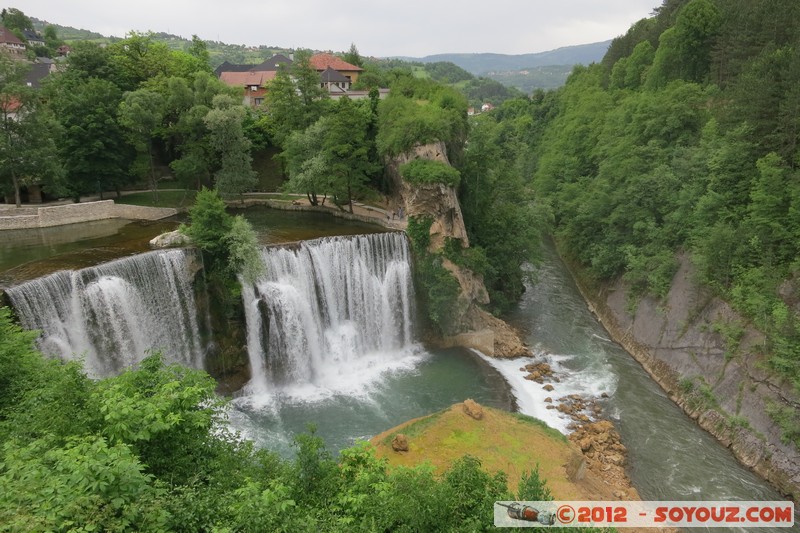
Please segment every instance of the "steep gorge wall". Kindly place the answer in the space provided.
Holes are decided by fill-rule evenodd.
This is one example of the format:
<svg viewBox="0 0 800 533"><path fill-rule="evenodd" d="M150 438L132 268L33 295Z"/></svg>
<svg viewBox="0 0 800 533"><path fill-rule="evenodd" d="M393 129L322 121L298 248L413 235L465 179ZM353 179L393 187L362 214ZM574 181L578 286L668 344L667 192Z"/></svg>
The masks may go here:
<svg viewBox="0 0 800 533"><path fill-rule="evenodd" d="M469 247L469 240L466 230L461 209L455 188L441 184L410 184L402 178L399 169L403 164L416 159L427 159L449 163L444 142L438 142L415 147L410 151L389 161L387 167L395 192L393 208L402 207L408 217L427 216L432 218L429 252L439 252L449 237L459 240L464 248ZM506 323L482 309L480 305L489 303L489 298L482 277L444 258L443 266L453 274L461 289L458 301L454 306L455 320L459 334L437 340L442 346L461 346L477 349L488 355L498 357L514 357L530 355L530 350L525 346L518 333Z"/></svg>
<svg viewBox="0 0 800 533"><path fill-rule="evenodd" d="M630 291L623 281L597 287L577 279L583 295L613 338L635 357L672 399L691 417L732 451L741 463L751 468L797 502L800 498L800 457L795 446L781 442L781 431L767 412L770 406L787 406L798 410L800 403L792 387L765 370L765 363L759 349L764 337L752 327L746 327L738 343L732 343L730 336L723 335L725 325L747 323L727 303L715 297L696 283L693 265L685 254L679 257L680 267L673 279L669 293L664 303L647 298L640 301L632 313L628 304Z"/></svg>

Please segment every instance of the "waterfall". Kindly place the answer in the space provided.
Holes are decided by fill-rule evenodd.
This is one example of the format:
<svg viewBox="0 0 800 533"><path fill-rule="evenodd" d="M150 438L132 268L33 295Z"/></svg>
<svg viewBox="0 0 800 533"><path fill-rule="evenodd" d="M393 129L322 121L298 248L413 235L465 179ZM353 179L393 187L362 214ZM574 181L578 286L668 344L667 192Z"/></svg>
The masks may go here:
<svg viewBox="0 0 800 533"><path fill-rule="evenodd" d="M43 353L67 359L83 358L87 374L98 377L111 375L144 358L148 350L160 349L166 361L202 368L202 350L192 283L191 263L194 252L177 249L144 253L76 271L62 271L12 287L6 291L24 328L42 330L39 345Z"/></svg>
<svg viewBox="0 0 800 533"><path fill-rule="evenodd" d="M399 232L345 237L332 237L300 242L296 247L268 247L261 250L267 273L254 284L244 287L243 292L252 378L249 387L250 392L261 393L284 385L305 384L323 385L326 380L339 379L367 368L381 365L413 342L414 297L411 270L410 253L405 235Z"/></svg>

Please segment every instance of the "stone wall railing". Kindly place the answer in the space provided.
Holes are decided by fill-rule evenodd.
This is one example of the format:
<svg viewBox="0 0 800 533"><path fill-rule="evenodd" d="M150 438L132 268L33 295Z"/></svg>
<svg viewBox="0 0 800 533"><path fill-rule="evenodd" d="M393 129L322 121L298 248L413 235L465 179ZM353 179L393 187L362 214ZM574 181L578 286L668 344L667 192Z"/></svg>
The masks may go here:
<svg viewBox="0 0 800 533"><path fill-rule="evenodd" d="M158 220L177 214L177 210L172 208L158 208L152 207L115 204L113 200L100 201L33 208L29 207L0 210L0 230L27 229L49 227L114 218L120 218L138 220Z"/></svg>

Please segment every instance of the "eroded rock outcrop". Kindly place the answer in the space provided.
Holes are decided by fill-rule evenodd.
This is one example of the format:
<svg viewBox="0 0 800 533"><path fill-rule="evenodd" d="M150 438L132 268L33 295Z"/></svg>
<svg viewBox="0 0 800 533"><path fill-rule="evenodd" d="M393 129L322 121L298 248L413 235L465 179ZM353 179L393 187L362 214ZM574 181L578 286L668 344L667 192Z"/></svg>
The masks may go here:
<svg viewBox="0 0 800 533"><path fill-rule="evenodd" d="M588 423L579 427L569 435L569 440L578 446L586 459L590 470L595 472L614 488L614 496L619 499L639 499L638 492L632 486L625 472L626 457L627 451L612 423L606 419L592 423Z"/></svg>
<svg viewBox="0 0 800 533"><path fill-rule="evenodd" d="M429 159L449 164L444 143L440 142L419 146L389 162L387 168L396 192L394 208L402 207L407 216L425 216L431 219L429 252L440 252L448 238L457 239L464 248L469 247L469 240L455 189L442 184L410 184L402 178L399 169L402 165L416 159ZM519 334L508 324L479 307L490 302L482 277L446 259L441 263L457 280L461 289L458 301L453 307L455 327L458 333L440 340L443 346L462 346L476 349L488 355L498 357L515 357L532 355L529 349L522 341Z"/></svg>

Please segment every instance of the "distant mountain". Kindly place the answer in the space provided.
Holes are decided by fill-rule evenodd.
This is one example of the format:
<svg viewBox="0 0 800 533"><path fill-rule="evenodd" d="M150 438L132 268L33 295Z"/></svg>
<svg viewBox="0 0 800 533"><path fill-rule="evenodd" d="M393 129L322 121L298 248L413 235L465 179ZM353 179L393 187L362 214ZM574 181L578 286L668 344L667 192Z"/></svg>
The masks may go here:
<svg viewBox="0 0 800 533"><path fill-rule="evenodd" d="M549 51L537 53L513 55L486 53L462 54L438 54L420 58L404 57L399 59L426 63L437 62L451 62L476 75L486 75L491 73L517 71L538 67L558 65L571 66L577 64L587 65L593 62L599 62L605 54L611 42L609 41L564 47Z"/></svg>

